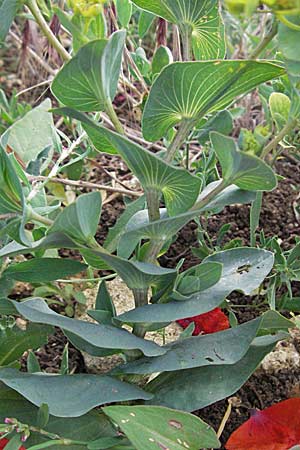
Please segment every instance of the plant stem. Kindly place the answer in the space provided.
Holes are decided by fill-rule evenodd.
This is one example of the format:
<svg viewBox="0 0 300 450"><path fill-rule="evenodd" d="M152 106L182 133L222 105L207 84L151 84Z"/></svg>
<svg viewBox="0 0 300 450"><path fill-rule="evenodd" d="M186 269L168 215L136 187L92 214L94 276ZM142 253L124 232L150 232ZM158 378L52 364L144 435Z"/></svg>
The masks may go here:
<svg viewBox="0 0 300 450"><path fill-rule="evenodd" d="M192 31L191 26L186 24L182 27L181 31L182 43L182 49L183 61L190 61L191 59L191 45Z"/></svg>
<svg viewBox="0 0 300 450"><path fill-rule="evenodd" d="M225 189L229 184L229 183L222 180L218 185L203 198L199 201L195 203L195 204L191 209L191 211L196 210L200 210L209 204L214 198L215 197Z"/></svg>
<svg viewBox="0 0 300 450"><path fill-rule="evenodd" d="M51 226L53 223L53 221L52 220L40 215L30 208L29 211L28 219L31 220L33 220L43 224L47 226Z"/></svg>
<svg viewBox="0 0 300 450"><path fill-rule="evenodd" d="M180 148L183 144L187 138L194 124L194 121L186 119L181 122L178 128L178 130L176 134L167 151L166 162L171 163L176 153Z"/></svg>
<svg viewBox="0 0 300 450"><path fill-rule="evenodd" d="M124 135L125 133L124 129L115 111L111 101L109 99L106 103L106 112L108 115L115 128L118 133Z"/></svg>
<svg viewBox="0 0 300 450"><path fill-rule="evenodd" d="M47 182L56 183L64 185L71 186L78 188L84 188L101 190L110 192L123 194L129 196L138 198L143 194L138 192L132 191L128 189L117 188L96 183L87 182L80 180L76 181L62 178L51 178L44 176L36 176L28 175L27 177L29 181L43 181Z"/></svg>
<svg viewBox="0 0 300 450"><path fill-rule="evenodd" d="M264 36L264 37L253 52L249 57L249 59L256 59L260 54L267 46L272 40L276 35L278 30L278 25L277 21L274 21L271 28L270 32Z"/></svg>
<svg viewBox="0 0 300 450"><path fill-rule="evenodd" d="M135 304L136 309L137 308L148 304L148 289L134 289L133 292ZM144 326L140 324L135 324L133 328L133 333L137 336L142 338L146 335L146 330Z"/></svg>
<svg viewBox="0 0 300 450"><path fill-rule="evenodd" d="M286 124L279 134L268 144L265 146L261 154L261 159L265 159L270 152L273 151L282 140L287 135L296 127L297 123L297 119L290 119Z"/></svg>
<svg viewBox="0 0 300 450"><path fill-rule="evenodd" d="M152 222L160 219L160 194L157 190L153 189L154 190L148 190L146 194L149 221Z"/></svg>
<svg viewBox="0 0 300 450"><path fill-rule="evenodd" d="M65 62L69 61L71 58L70 54L69 54L56 37L45 20L37 4L36 0L27 0L26 4L46 37L53 48L55 48L58 53Z"/></svg>

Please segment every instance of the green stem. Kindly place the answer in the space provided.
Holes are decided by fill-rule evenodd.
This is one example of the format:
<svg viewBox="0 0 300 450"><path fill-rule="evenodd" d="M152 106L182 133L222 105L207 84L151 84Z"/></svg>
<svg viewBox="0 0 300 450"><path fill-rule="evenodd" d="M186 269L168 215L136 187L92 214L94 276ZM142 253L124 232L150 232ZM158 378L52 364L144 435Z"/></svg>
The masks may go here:
<svg viewBox="0 0 300 450"><path fill-rule="evenodd" d="M191 44L192 34L192 30L191 26L186 24L182 27L181 31L182 43L182 49L183 61L190 61L191 59Z"/></svg>
<svg viewBox="0 0 300 450"><path fill-rule="evenodd" d="M37 4L36 0L27 0L26 4L46 37L53 48L55 48L58 53L65 62L69 61L71 58L70 54L69 54L56 37L45 20Z"/></svg>
<svg viewBox="0 0 300 450"><path fill-rule="evenodd" d="M190 132L194 125L194 121L190 119L186 119L181 122L178 128L178 130L176 134L167 151L166 162L171 163L176 153L181 147L187 138Z"/></svg>
<svg viewBox="0 0 300 450"><path fill-rule="evenodd" d="M278 25L277 21L274 21L271 28L270 32L264 36L264 37L253 52L249 57L249 59L256 59L267 46L272 40L276 35L278 30Z"/></svg>
<svg viewBox="0 0 300 450"><path fill-rule="evenodd" d="M111 101L109 99L106 103L106 111L115 128L118 133L124 135L125 133L124 129L115 111Z"/></svg>
<svg viewBox="0 0 300 450"><path fill-rule="evenodd" d="M33 220L48 226L50 226L54 223L53 222L52 220L40 215L30 208L28 212L28 218L29 220Z"/></svg>
<svg viewBox="0 0 300 450"><path fill-rule="evenodd" d="M220 193L231 183L225 182L223 179L214 189L207 194L204 198L197 202L195 204L191 209L191 211L196 210L200 210L206 206Z"/></svg>
<svg viewBox="0 0 300 450"><path fill-rule="evenodd" d="M261 154L261 159L265 159L269 153L273 151L277 146L284 138L287 135L296 127L297 123L297 119L290 119L281 131L270 143L265 146Z"/></svg>
<svg viewBox="0 0 300 450"><path fill-rule="evenodd" d="M147 305L148 303L148 289L136 289L132 291L134 296L135 306L136 308ZM145 334L146 334L146 330L144 326L139 324L135 324L133 328L133 333L137 336L143 338L144 338Z"/></svg>
<svg viewBox="0 0 300 450"><path fill-rule="evenodd" d="M148 214L149 220L150 222L155 221L160 219L160 193L155 189L151 190L148 190L146 193L147 204L148 210Z"/></svg>

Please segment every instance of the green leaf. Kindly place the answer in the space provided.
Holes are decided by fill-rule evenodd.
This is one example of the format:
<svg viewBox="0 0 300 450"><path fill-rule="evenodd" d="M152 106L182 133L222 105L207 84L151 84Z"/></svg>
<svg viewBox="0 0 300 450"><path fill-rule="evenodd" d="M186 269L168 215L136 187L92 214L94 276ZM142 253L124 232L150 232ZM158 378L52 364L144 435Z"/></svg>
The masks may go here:
<svg viewBox="0 0 300 450"><path fill-rule="evenodd" d="M256 339L244 357L235 364L230 365L208 366L162 374L149 384L149 390L155 394L150 403L188 411L192 411L200 409L232 395L242 386L255 370L265 356L273 349L274 344L285 336L281 334L273 336L266 336Z"/></svg>
<svg viewBox="0 0 300 450"><path fill-rule="evenodd" d="M138 349L148 356L156 356L165 352L161 347L154 343L137 337L125 330L107 325L101 325L65 317L56 313L50 309L43 299L33 298L20 303L12 301L14 305L20 314L32 322L37 323L57 326L64 330L71 333L96 347L108 349L116 349L129 350Z"/></svg>
<svg viewBox="0 0 300 450"><path fill-rule="evenodd" d="M196 294L192 295L188 300L183 302L173 301L163 304L155 304L143 306L130 311L118 316L119 320L130 323L147 322L168 322L205 313L219 306L232 291L237 290L244 292L248 296L254 289L258 288L273 267L274 257L272 253L264 250L244 247L246 248L236 248L217 253L206 258L203 262L217 262L223 264L223 271L219 282L212 287Z"/></svg>
<svg viewBox="0 0 300 450"><path fill-rule="evenodd" d="M4 0L0 2L0 42L4 40L9 31L11 25L17 13L20 4L19 0Z"/></svg>
<svg viewBox="0 0 300 450"><path fill-rule="evenodd" d="M198 142L203 146L209 139L209 133L212 131L216 131L222 134L228 135L232 132L233 128L233 118L230 112L226 110L223 110L214 115L202 124L201 122L201 128L197 136Z"/></svg>
<svg viewBox="0 0 300 450"><path fill-rule="evenodd" d="M17 360L22 356L24 352L30 349L37 349L48 342L48 335L52 333L52 328L29 323L25 332L16 326L12 328L0 328L0 366L6 366Z"/></svg>
<svg viewBox="0 0 300 450"><path fill-rule="evenodd" d="M45 429L49 421L50 416L49 415L49 409L47 404L42 404L39 408L37 416L37 428L41 429Z"/></svg>
<svg viewBox="0 0 300 450"><path fill-rule="evenodd" d="M125 401L140 399L148 400L153 396L130 384L125 383L108 376L82 374L76 375L30 374L18 371L14 369L0 369L0 379L3 383L16 391L32 403L39 407L43 404L48 404L50 414L59 417L78 417L85 414L93 408L102 404L114 402Z"/></svg>
<svg viewBox="0 0 300 450"><path fill-rule="evenodd" d="M249 203L255 198L251 192L241 190L235 186L229 186L220 194L215 197L206 207L199 209L196 208L191 211L182 214L169 217L166 209L160 209L160 220L149 222L148 214L147 210L143 210L136 213L128 222L122 233L120 233L118 248L118 254L123 257L129 257L136 246L141 239L156 239L160 237L165 240L170 238L176 234L182 227L205 211L217 211L222 210L224 206L231 204L238 204ZM219 181L211 183L207 186L198 198L198 202L202 200L212 190L221 182Z"/></svg>
<svg viewBox="0 0 300 450"><path fill-rule="evenodd" d="M44 150L48 150L52 148L54 144L54 136L55 130L52 115L49 111L51 107L51 103L50 99L46 99L37 107L28 112L24 117L14 123L1 137L1 143L5 149L7 145L16 153L26 167L31 161L35 161Z"/></svg>
<svg viewBox="0 0 300 450"><path fill-rule="evenodd" d="M251 321L227 330L201 336L193 336L170 344L164 347L168 350L164 355L152 358L142 358L136 361L130 362L114 369L114 373L145 374L176 371L205 366L216 366L228 364L235 364L245 355L254 339L261 330L272 332L280 329L287 330L294 325L292 322L284 318L275 312L269 311L260 317Z"/></svg>
<svg viewBox="0 0 300 450"><path fill-rule="evenodd" d="M122 27L127 28L132 14L132 4L131 0L116 0L117 17Z"/></svg>
<svg viewBox="0 0 300 450"><path fill-rule="evenodd" d="M83 114L64 108L56 109L57 113L73 117L87 125L85 128L88 134L90 129L94 129L110 146L120 154L130 169L139 180L146 192L155 190L163 193L166 205L171 216L187 210L193 206L198 196L201 182L199 178L182 169L173 167L154 154L140 146L132 142L125 137L115 133L99 125L91 120ZM90 136L92 140L94 136Z"/></svg>
<svg viewBox="0 0 300 450"><path fill-rule="evenodd" d="M12 304L11 301L6 298L0 298L0 315L14 315L16 314L16 310Z"/></svg>
<svg viewBox="0 0 300 450"><path fill-rule="evenodd" d="M19 433L13 436L13 437L9 439L9 441L5 446L6 450L18 450L22 447L21 434Z"/></svg>
<svg viewBox="0 0 300 450"><path fill-rule="evenodd" d="M224 108L234 101L237 97L250 91L261 83L283 75L286 71L281 67L267 62L226 60L222 61L194 62L175 63L166 67L156 79L151 89L143 114L143 133L146 140L155 141L165 136L168 131L183 120L191 123L191 127L207 114Z"/></svg>
<svg viewBox="0 0 300 450"><path fill-rule="evenodd" d="M224 27L219 12L217 0L150 0L133 0L136 5L145 10L155 14L178 26L182 34L187 30L191 33L194 55L196 59L212 59L223 58L225 54Z"/></svg>
<svg viewBox="0 0 300 450"><path fill-rule="evenodd" d="M53 93L57 98L61 102L65 105L78 110L87 112L96 111L102 111L106 109L107 103L112 101L115 96L121 67L123 49L126 35L125 31L120 31L113 34L108 41L104 39L90 42L80 49L76 55L61 70L55 78L51 87Z"/></svg>
<svg viewBox="0 0 300 450"><path fill-rule="evenodd" d="M111 437L116 436L116 432L108 419L104 414L99 414L99 412L94 411L78 418L58 418L51 416L45 430L51 433L55 433L64 438L69 439L87 441L92 441L100 438L104 436ZM0 422L3 423L6 417L15 417L22 422L35 427L38 413L38 408L26 400L15 391L0 383ZM48 437L43 436L38 433L32 432L26 444L26 447L43 443L48 440ZM86 450L86 445L70 445L67 450ZM62 446L53 446L50 450L62 450Z"/></svg>
<svg viewBox="0 0 300 450"><path fill-rule="evenodd" d="M30 373L42 372L41 371L40 365L38 359L34 353L34 352L30 350L28 353L27 359L26 364L27 362L27 371Z"/></svg>
<svg viewBox="0 0 300 450"><path fill-rule="evenodd" d="M253 191L271 191L277 186L277 179L275 174L271 168L263 161L259 158L238 150L237 146L233 138L228 137L215 132L211 132L210 136L213 147L221 165L222 169L222 175L224 180L228 185L233 184L244 190Z"/></svg>
<svg viewBox="0 0 300 450"><path fill-rule="evenodd" d="M169 48L165 46L160 46L156 51L153 57L152 64L152 72L155 76L156 75L160 73L164 67L172 63L173 61L173 56Z"/></svg>
<svg viewBox="0 0 300 450"><path fill-rule="evenodd" d="M105 281L102 281L99 286L96 299L95 308L97 310L106 311L110 313L112 317L116 315L116 311L114 305L114 304L108 291L106 285Z"/></svg>
<svg viewBox="0 0 300 450"><path fill-rule="evenodd" d="M22 188L21 184L12 164L8 156L0 145L0 214L7 214L11 213L22 214L24 206L24 200Z"/></svg>
<svg viewBox="0 0 300 450"><path fill-rule="evenodd" d="M124 229L131 218L136 213L141 210L145 209L145 197L141 195L141 197L127 205L125 211L121 215L114 226L110 228L104 244L104 248L108 250L108 251L112 253L117 249L120 238L124 231Z"/></svg>
<svg viewBox="0 0 300 450"><path fill-rule="evenodd" d="M219 448L220 444L214 430L208 425L196 416L182 412L155 406L151 407L147 406L110 406L103 408L104 413L117 424L130 440L137 450L152 450L157 448L172 450L199 450L200 447Z"/></svg>
<svg viewBox="0 0 300 450"><path fill-rule="evenodd" d="M4 271L4 275L15 280L33 283L48 282L52 281L72 275L73 275L86 269L86 265L74 260L58 258L48 258L34 258L27 261L16 263L11 265Z"/></svg>
<svg viewBox="0 0 300 450"><path fill-rule="evenodd" d="M72 238L79 242L86 244L94 241L94 236L96 233L100 219L102 203L101 194L98 192L93 192L79 196L75 202L67 207L64 208L48 231L49 234L56 233L65 233Z"/></svg>
<svg viewBox="0 0 300 450"><path fill-rule="evenodd" d="M152 14L145 11L141 11L140 14L138 24L138 31L140 39L142 39L147 33L153 22L155 18L156 17Z"/></svg>

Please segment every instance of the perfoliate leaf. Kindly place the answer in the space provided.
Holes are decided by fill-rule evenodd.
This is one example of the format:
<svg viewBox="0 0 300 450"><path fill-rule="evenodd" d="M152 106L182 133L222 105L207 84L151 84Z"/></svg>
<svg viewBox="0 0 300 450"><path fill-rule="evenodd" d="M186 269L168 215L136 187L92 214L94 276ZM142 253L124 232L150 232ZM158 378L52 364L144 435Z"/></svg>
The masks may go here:
<svg viewBox="0 0 300 450"><path fill-rule="evenodd" d="M130 169L140 181L145 191L151 191L155 190L163 193L166 205L170 215L174 215L187 210L193 206L198 196L201 182L199 178L182 169L173 167L154 154L124 137L109 130L99 125L90 119L85 115L67 108L60 108L55 112L75 118L83 123L88 134L92 130L105 141L108 146L118 152L122 157ZM94 134L90 136L93 141Z"/></svg>
<svg viewBox="0 0 300 450"><path fill-rule="evenodd" d="M201 60L205 60L221 58L225 57L225 51L224 28L221 17L219 13L219 6L217 0L150 0L132 0L136 5L147 11L155 14L178 26L181 32L185 33L187 29L192 38L193 50L195 59Z"/></svg>
<svg viewBox="0 0 300 450"><path fill-rule="evenodd" d="M110 418L117 424L130 440L137 450L152 450L157 448L172 450L199 450L200 447L211 448L219 448L220 444L214 430L208 425L196 416L182 412L155 406L109 406L102 409Z"/></svg>
<svg viewBox="0 0 300 450"><path fill-rule="evenodd" d="M136 361L127 363L114 369L114 373L145 374L164 372L169 372L205 366L216 366L228 364L235 364L245 355L254 339L261 330L272 332L280 330L287 330L292 326L292 322L284 318L274 311L269 311L260 317L233 328L215 333L190 337L170 344L164 347L168 350L165 354L158 357L148 358L142 358Z"/></svg>
<svg viewBox="0 0 300 450"><path fill-rule="evenodd" d="M65 105L78 110L87 112L92 111L102 111L106 109L107 103L112 101L115 96L121 67L123 49L126 35L125 31L120 31L113 34L109 40L103 39L90 42L80 49L76 55L61 70L55 78L51 87L53 94L57 97L59 101Z"/></svg>
<svg viewBox="0 0 300 450"><path fill-rule="evenodd" d="M146 140L155 141L165 136L169 129L183 121L191 122L191 128L204 116L210 112L220 110L227 106L240 95L245 94L261 83L283 75L285 71L282 67L268 62L228 60L224 61L191 62L175 63L166 67L156 79L151 89L143 114L143 133Z"/></svg>
<svg viewBox="0 0 300 450"><path fill-rule="evenodd" d="M100 218L102 203L101 194L98 192L93 192L79 196L74 203L63 209L63 210L56 219L54 223L49 230L48 233L65 233L72 238L79 242L86 244L94 240Z"/></svg>
<svg viewBox="0 0 300 450"><path fill-rule="evenodd" d="M42 282L43 283L52 281L72 275L73 275L86 269L86 265L74 260L58 258L48 258L34 258L27 261L12 264L3 272L7 277L15 280L36 283Z"/></svg>
<svg viewBox="0 0 300 450"><path fill-rule="evenodd" d="M74 375L58 375L39 373L41 374L30 374L18 371L14 369L6 369L0 369L0 380L6 385L19 393L33 404L39 407L43 404L47 404L51 415L58 417L80 417L95 407L106 403L142 399L146 400L152 398L151 394L147 393L133 385L123 382L108 376L82 374Z"/></svg>
<svg viewBox="0 0 300 450"><path fill-rule="evenodd" d="M235 364L212 366L207 366L162 374L153 380L149 386L149 390L155 394L150 404L154 404L179 409L186 411L194 411L205 407L229 396L236 392L245 382L255 370L264 357L273 349L276 342L282 339L286 335L278 334L273 336L264 336L256 339L244 357Z"/></svg>
<svg viewBox="0 0 300 450"><path fill-rule="evenodd" d="M138 349L150 356L155 356L159 354L163 354L165 351L155 343L139 338L125 330L107 325L101 325L65 317L52 311L44 300L39 298L33 298L20 303L16 302L12 302L19 313L31 322L50 325L57 326L66 331L72 333L76 336L96 347L107 349L116 349L116 352L121 349L128 350Z"/></svg>
<svg viewBox="0 0 300 450"><path fill-rule="evenodd" d="M222 175L224 180L228 185L233 184L244 190L253 191L269 191L274 189L278 183L274 172L266 163L259 158L251 155L238 149L234 139L215 132L211 132L210 136L213 147L221 165L222 169Z"/></svg>
<svg viewBox="0 0 300 450"><path fill-rule="evenodd" d="M264 250L253 248L235 248L219 252L206 258L203 262L217 262L223 264L223 271L219 282L210 288L192 295L188 300L181 302L173 301L163 304L153 304L140 307L120 315L118 317L121 321L130 323L147 322L169 322L188 317L192 317L212 310L221 304L229 293L235 290L241 291L248 295L261 284L273 267L274 257L272 253Z"/></svg>

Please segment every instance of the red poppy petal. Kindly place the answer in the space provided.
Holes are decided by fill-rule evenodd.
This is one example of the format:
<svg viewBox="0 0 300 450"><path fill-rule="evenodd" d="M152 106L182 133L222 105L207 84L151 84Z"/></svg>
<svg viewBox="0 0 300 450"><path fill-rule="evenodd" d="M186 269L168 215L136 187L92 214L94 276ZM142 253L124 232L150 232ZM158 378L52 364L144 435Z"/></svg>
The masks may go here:
<svg viewBox="0 0 300 450"><path fill-rule="evenodd" d="M1 438L3 439L0 439L0 450L5 449L6 445L8 444L9 440L5 438ZM21 450L26 450L26 448L22 446L18 449Z"/></svg>
<svg viewBox="0 0 300 450"><path fill-rule="evenodd" d="M209 334L228 329L231 326L227 317L220 308L216 308L216 309L200 315L178 320L177 323L183 327L184 329L188 327L191 322L195 323L195 329L192 336L196 336L200 334Z"/></svg>
<svg viewBox="0 0 300 450"><path fill-rule="evenodd" d="M300 432L299 428L300 422L299 416L300 408L300 399L289 399L264 410L255 412L252 417L236 430L229 439L226 444L226 450L288 450L295 445L300 444Z"/></svg>

